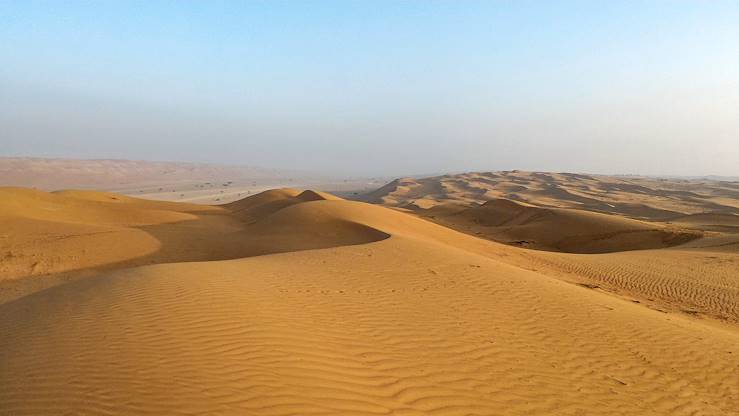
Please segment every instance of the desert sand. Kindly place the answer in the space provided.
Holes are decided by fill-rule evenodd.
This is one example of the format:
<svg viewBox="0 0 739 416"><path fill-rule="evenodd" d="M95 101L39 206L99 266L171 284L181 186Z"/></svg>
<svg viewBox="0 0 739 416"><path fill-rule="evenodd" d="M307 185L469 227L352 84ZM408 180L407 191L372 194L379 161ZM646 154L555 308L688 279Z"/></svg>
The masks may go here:
<svg viewBox="0 0 739 416"><path fill-rule="evenodd" d="M363 200L399 209L468 234L509 245L534 249L517 252L507 260L525 269L534 270L588 287L609 292L662 311L675 311L739 322L739 292L736 287L739 276L739 182L705 179L655 178L544 172L504 171L500 172L479 172L414 179L401 178L362 196Z"/></svg>
<svg viewBox="0 0 739 416"><path fill-rule="evenodd" d="M739 255L736 183L667 182L574 175L511 172L396 181L364 197L377 204L345 200L323 192L275 189L219 206L145 200L116 194L90 191L45 192L18 188L0 189L0 289L0 415L108 414L340 415L735 415L739 414Z"/></svg>
<svg viewBox="0 0 739 416"><path fill-rule="evenodd" d="M158 187L165 187L169 185L209 182L218 186L229 181L236 181L267 185L295 180L300 176L307 176L305 172L242 166L197 163L107 159L79 159L12 157L0 157L0 175L3 179L3 185L33 187L44 190L67 188L96 189L128 189L138 191L144 188L147 192L158 191ZM316 179L315 175L309 179Z"/></svg>
<svg viewBox="0 0 739 416"><path fill-rule="evenodd" d="M52 158L0 157L0 185L31 188L48 191L60 189L77 189L100 190L147 199L205 204L223 204L233 202L266 190L285 187L318 188L349 196L370 191L387 182L392 178L378 177L374 178L352 177L317 172L217 164L110 159L74 159Z"/></svg>

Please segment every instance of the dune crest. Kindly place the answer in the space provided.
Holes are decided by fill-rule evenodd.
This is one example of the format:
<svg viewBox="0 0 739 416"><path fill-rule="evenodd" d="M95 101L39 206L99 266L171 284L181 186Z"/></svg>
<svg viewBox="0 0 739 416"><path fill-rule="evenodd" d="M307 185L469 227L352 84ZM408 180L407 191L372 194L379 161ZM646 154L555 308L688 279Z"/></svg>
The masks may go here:
<svg viewBox="0 0 739 416"><path fill-rule="evenodd" d="M737 183L705 180L679 180L538 172L509 171L505 172L483 172L394 181L362 198L400 209L445 226L479 237L531 250L505 252L505 262L639 302L655 310L679 312L739 323L739 217L737 213ZM412 182L412 186L399 186L404 182Z"/></svg>
<svg viewBox="0 0 739 416"><path fill-rule="evenodd" d="M280 188L219 207L148 205L148 201L107 201L111 195L36 195L40 207L64 197L63 212L50 214L54 224L68 224L74 213L128 207L135 213L152 209L195 218L136 228L137 215L131 214L128 226L160 241L158 264L125 263L0 304L0 413L16 415L88 414L144 415L148 414L301 415L311 414L410 415L653 414L657 415L732 414L736 408L739 333L735 326L720 326L682 313L666 313L590 286L570 284L568 274L604 271L623 265L617 276L627 282L649 281L633 275L625 253L584 255L527 250L478 238L395 209L332 197L316 192ZM726 274L700 286L686 276L677 293L654 290L672 285L652 282L634 291L667 297L684 306L691 298L706 310L735 311L739 280L725 267ZM530 225L546 219L604 222L602 218L500 200L476 208L508 214L503 223ZM9 209L3 220L18 225L10 239L17 239L28 219ZM464 205L444 206L446 215L479 215ZM703 296L708 287L723 291L725 296ZM649 253L669 250L636 251L652 264ZM41 276L16 279L29 284ZM696 256L714 252L696 247Z"/></svg>
<svg viewBox="0 0 739 416"><path fill-rule="evenodd" d="M16 298L37 290L98 272L125 267L171 262L233 259L270 253L364 243L386 238L385 234L345 221L323 221L318 224L301 220L291 220L287 214L273 220L268 217L289 206L314 201L341 200L336 197L317 192L286 189L265 192L222 207L145 200L102 192L73 190L50 193L20 188L0 188L0 223L7 236L0 241L0 302Z"/></svg>
<svg viewBox="0 0 739 416"><path fill-rule="evenodd" d="M423 200L427 204L424 208L453 201L469 204L481 204L492 199L505 199L527 203L540 207L569 208L619 215L635 219L664 221L682 215L708 213L739 215L739 189L735 182L632 177L545 172L502 171L498 172L476 172L415 179L399 179L361 197L364 201L398 207L412 207L415 200Z"/></svg>

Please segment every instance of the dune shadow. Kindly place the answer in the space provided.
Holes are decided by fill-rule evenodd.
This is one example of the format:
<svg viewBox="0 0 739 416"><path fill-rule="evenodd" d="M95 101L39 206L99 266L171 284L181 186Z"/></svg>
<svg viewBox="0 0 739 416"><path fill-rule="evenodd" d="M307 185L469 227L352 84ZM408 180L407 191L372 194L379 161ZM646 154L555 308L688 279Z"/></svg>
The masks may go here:
<svg viewBox="0 0 739 416"><path fill-rule="evenodd" d="M264 255L371 243L388 238L389 234L362 224L341 220L337 220L311 227L294 224L273 225L265 221L245 222L226 210L218 212L204 210L188 212L197 218L176 222L126 227L144 232L158 241L159 245L156 251L128 259L85 267L73 268L45 274L33 274L22 277L0 281L0 304L5 303L60 284L120 269L157 264L230 260Z"/></svg>

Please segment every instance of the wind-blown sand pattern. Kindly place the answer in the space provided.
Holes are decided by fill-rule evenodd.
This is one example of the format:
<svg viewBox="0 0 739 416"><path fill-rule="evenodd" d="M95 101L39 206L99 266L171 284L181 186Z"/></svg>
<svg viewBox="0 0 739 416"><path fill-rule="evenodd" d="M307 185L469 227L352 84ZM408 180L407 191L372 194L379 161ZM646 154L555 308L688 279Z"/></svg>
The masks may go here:
<svg viewBox="0 0 739 416"><path fill-rule="evenodd" d="M511 171L497 172L481 172L416 179L408 178L398 179L364 196L366 201L411 209L425 209L450 202L482 204L492 199L506 199L530 204L541 207L582 209L595 212L621 215L630 218L648 220L671 220L691 214L739 214L739 182L606 176L564 173Z"/></svg>
<svg viewBox="0 0 739 416"><path fill-rule="evenodd" d="M219 207L145 201L108 194L86 193L51 194L6 188L4 201L25 198L22 204L3 204L0 213L4 226L3 251L23 240L28 248L11 258L35 257L37 267L18 259L1 273L5 283L13 282L14 293L0 308L0 415L64 414L152 414L297 415L315 414L400 415L739 415L739 333L737 329L737 243L729 233L625 219L627 225L668 240L661 249L581 254L531 250L478 238L387 207L342 200L323 193L285 189L272 191ZM132 242L119 260L93 248L108 243L93 226L111 228L117 240ZM23 234L24 227L41 220L55 225L58 235L77 235L73 239ZM77 265L72 257L53 260L55 253L74 252L74 239L88 239L86 265ZM552 216L579 224L595 219L556 210ZM670 241L684 235L691 237L682 245ZM621 231L622 221L605 224ZM66 282L52 278L67 272ZM662 272L683 269L677 276ZM34 282L47 281L42 291Z"/></svg>
<svg viewBox="0 0 739 416"><path fill-rule="evenodd" d="M507 262L599 290L613 293L662 311L677 311L739 323L739 183L725 181L665 179L535 172L510 171L472 173L416 179L398 179L361 198L411 212L424 218L469 234L514 246L534 249L507 253ZM604 253L580 255L569 253Z"/></svg>
<svg viewBox="0 0 739 416"><path fill-rule="evenodd" d="M117 268L160 263L231 259L271 253L362 243L374 240L376 232L348 222L323 221L317 217L303 218L287 217L275 211L292 204L326 196L311 191L301 192L290 189L269 191L236 203L220 207L144 200L114 194L89 191L66 191L50 193L20 188L0 188L0 223L4 233L0 243L0 301L13 299L47 286ZM259 217L265 221L255 223Z"/></svg>

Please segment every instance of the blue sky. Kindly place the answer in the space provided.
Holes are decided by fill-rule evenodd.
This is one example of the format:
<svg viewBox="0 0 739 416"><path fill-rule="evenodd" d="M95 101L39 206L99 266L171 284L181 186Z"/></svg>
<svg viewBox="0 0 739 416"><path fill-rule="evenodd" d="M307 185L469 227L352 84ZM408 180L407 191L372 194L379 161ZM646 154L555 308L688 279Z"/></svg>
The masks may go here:
<svg viewBox="0 0 739 416"><path fill-rule="evenodd" d="M126 2L0 2L0 155L18 155L203 161L332 171L355 174L399 174L465 170L530 169L614 173L739 175L739 3L715 1L590 2L462 1Z"/></svg>

